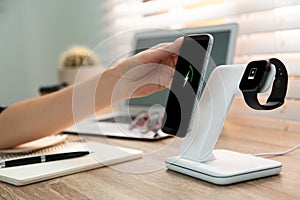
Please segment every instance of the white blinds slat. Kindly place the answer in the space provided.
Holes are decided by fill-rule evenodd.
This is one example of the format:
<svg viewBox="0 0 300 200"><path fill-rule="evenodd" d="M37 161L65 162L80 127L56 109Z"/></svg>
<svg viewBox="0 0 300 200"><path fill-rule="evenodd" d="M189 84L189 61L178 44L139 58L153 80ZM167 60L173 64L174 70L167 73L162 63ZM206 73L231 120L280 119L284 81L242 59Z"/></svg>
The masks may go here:
<svg viewBox="0 0 300 200"><path fill-rule="evenodd" d="M247 63L250 59L269 55L273 57L276 56L284 60L287 64L290 74L300 76L300 71L297 66L300 60L300 41L298 37L300 34L300 24L298 20L300 17L300 0L288 0L284 1L280 0L213 0L152 0L148 1L138 0L105 0L102 4L101 11L108 17L101 18L101 25L105 26L101 31L103 36L109 36L122 31L145 28L167 28L192 26L192 24L213 24L213 21L224 22L237 22L239 25L239 33L237 43L235 59L235 63ZM128 46L124 41L119 40L121 48L115 48L105 53L112 55L114 51L117 52L128 51Z"/></svg>

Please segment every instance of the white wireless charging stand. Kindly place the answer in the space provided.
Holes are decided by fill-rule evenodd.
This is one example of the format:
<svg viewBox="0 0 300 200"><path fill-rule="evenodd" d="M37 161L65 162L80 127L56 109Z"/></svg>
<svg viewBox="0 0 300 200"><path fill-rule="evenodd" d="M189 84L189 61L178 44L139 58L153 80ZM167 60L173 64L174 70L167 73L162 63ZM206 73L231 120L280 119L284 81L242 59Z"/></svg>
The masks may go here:
<svg viewBox="0 0 300 200"><path fill-rule="evenodd" d="M216 68L212 73L201 96L195 115L191 130L184 139L180 151L180 155L167 158L165 162L167 168L181 173L219 185L225 185L250 180L278 174L281 170L282 166L280 162L262 158L247 154L240 153L227 150L214 149L216 143L222 130L224 122L232 101L235 95L240 92L239 87L239 83L247 65L224 65ZM270 87L275 73L275 67L272 66L270 74L263 89L266 90Z"/></svg>

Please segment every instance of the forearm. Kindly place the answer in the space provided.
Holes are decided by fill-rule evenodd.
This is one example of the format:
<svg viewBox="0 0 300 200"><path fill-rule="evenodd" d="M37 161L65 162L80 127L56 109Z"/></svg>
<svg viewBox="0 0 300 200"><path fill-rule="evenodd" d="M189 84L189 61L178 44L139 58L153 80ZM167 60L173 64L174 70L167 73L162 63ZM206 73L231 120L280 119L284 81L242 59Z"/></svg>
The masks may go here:
<svg viewBox="0 0 300 200"><path fill-rule="evenodd" d="M66 99L62 96L68 96L70 92L68 88L63 92L55 93L47 95L41 97L20 102L7 108L0 116L1 137L0 144L0 149L12 147L25 142L40 138L47 135L52 134L59 130L64 124L68 124L69 120L60 120L63 118L67 119L71 118L70 112L71 106L70 98ZM63 111L61 109L62 106L64 106ZM70 103L70 105L66 104Z"/></svg>
<svg viewBox="0 0 300 200"><path fill-rule="evenodd" d="M74 120L78 121L93 114L94 112L102 109L111 104L111 94L116 81L116 78L111 77L108 69L108 73L104 73L101 77L95 77L79 84L75 86L72 86L51 94L18 103L7 108L0 116L0 137L0 149L8 148L30 141L49 135L57 133L74 124ZM119 98L114 101L121 100L121 98ZM95 103L91 105L92 101Z"/></svg>

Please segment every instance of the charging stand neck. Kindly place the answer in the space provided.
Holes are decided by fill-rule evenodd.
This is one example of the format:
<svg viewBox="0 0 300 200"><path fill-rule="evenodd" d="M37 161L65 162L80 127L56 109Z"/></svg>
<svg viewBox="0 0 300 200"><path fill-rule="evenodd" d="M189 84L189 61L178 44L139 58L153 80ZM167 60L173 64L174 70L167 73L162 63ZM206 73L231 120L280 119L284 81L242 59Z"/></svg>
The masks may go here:
<svg viewBox="0 0 300 200"><path fill-rule="evenodd" d="M234 97L239 91L239 83L247 65L223 65L216 68L212 73L201 96L193 121L191 130L184 139L180 149L180 155L173 157L166 158L166 164L167 168L197 178L219 185L225 185L248 180L269 176L277 174L281 171L281 163L276 161L257 157L226 150L213 150L221 133L226 116Z"/></svg>

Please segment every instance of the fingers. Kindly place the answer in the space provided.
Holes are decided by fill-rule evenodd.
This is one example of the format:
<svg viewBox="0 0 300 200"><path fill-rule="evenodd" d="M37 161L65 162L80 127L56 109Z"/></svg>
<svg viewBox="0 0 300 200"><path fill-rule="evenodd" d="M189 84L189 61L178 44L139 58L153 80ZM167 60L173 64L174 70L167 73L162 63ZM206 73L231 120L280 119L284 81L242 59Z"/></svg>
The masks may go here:
<svg viewBox="0 0 300 200"><path fill-rule="evenodd" d="M150 48L150 50L159 49L167 50L175 53L178 53L183 41L183 37L180 37L178 38L173 42L160 43Z"/></svg>
<svg viewBox="0 0 300 200"><path fill-rule="evenodd" d="M183 37L179 37L181 38L177 38L174 42L170 43L169 44L164 46L164 47L161 48L166 51L173 52L173 54L178 54L181 46L183 42Z"/></svg>
<svg viewBox="0 0 300 200"><path fill-rule="evenodd" d="M167 66L163 65L161 65L160 68L161 71L160 72L159 85L163 88L170 88L172 81L175 71L175 69Z"/></svg>
<svg viewBox="0 0 300 200"><path fill-rule="evenodd" d="M160 49L165 47L166 46L172 44L172 42L168 42L170 43L160 43L150 48L150 50Z"/></svg>
<svg viewBox="0 0 300 200"><path fill-rule="evenodd" d="M179 38L173 42L169 43L162 43L155 46L144 52L142 52L142 56L143 56L145 60L143 61L149 62L158 63L162 60L172 55L176 55L178 54L183 41L183 37L181 37Z"/></svg>
<svg viewBox="0 0 300 200"><path fill-rule="evenodd" d="M178 54L183 41L183 37L181 37L177 39L173 42L169 43L164 43L156 45L153 49L153 50L157 50L158 52L156 53L159 53L164 54L162 56L177 54Z"/></svg>

